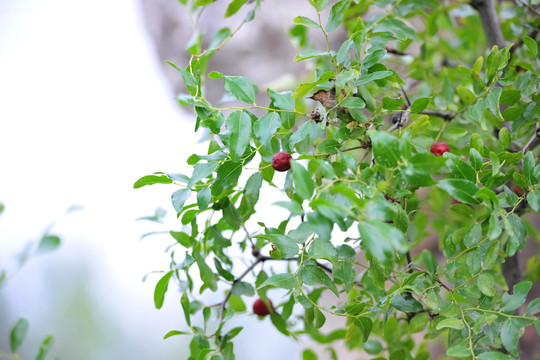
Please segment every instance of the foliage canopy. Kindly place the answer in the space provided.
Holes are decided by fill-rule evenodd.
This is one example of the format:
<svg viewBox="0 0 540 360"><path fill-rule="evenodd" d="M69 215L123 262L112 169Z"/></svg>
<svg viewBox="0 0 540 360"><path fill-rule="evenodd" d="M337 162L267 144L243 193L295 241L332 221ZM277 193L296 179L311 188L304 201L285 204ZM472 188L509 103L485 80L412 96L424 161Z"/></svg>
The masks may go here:
<svg viewBox="0 0 540 360"><path fill-rule="evenodd" d="M196 32L186 51L192 56L186 67L175 65L189 92L178 97L179 102L196 110L195 130L211 134L207 154L192 154L186 161L193 166L192 175L161 173L143 176L134 187L156 184L177 185L171 199L182 229L172 229L171 264L157 283L154 296L156 308L161 308L171 283L180 290L187 329L169 331L165 336L192 335L190 359L234 359L233 339L243 328L229 328L228 322L255 300L254 296L275 301L270 317L277 331L296 339L305 336L324 345L337 360L333 344L339 341L376 359L429 359L428 343L444 342L448 358L507 359L518 358L518 341L528 325L540 332L540 298L525 304L532 285L540 276L540 259L532 255L524 281L516 265L509 267L528 240L539 242L540 236L524 214L540 211L540 167L537 163L540 107L539 85L540 71L537 35L540 22L536 5L523 2L500 2L496 24L509 44L489 45L484 34L486 2L411 0L338 1L310 0L305 12L296 16L288 34L299 51L293 61L306 63L307 74L298 75L296 87L261 90L247 78L208 70L209 60L248 22L255 20L261 1L232 0L223 16L238 17L240 8L250 8L236 29L222 28L208 38ZM266 210L256 205L271 190L284 196L272 207L269 221L256 221L254 215ZM220 104L212 104L204 94L208 79L221 79L225 96ZM273 171L271 157L281 151L292 154L291 169L284 174ZM214 1L179 0L196 19ZM328 316L342 318L342 327L329 333L322 328ZM439 157L430 152L431 145L440 140L448 144L450 151ZM219 304L204 303L204 292L223 293ZM337 30L345 34L343 43L331 43L327 34ZM317 359L315 352L306 348L302 359ZM246 262L231 261L232 254L242 254ZM194 321L193 314L201 312L204 321ZM437 245L430 250L426 246L435 238Z"/></svg>

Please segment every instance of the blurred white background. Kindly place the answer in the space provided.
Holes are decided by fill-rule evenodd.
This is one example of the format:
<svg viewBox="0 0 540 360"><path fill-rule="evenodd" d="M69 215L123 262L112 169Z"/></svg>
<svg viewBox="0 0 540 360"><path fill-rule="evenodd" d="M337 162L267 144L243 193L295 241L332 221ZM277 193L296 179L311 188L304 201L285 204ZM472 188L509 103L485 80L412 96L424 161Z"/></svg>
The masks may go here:
<svg viewBox="0 0 540 360"><path fill-rule="evenodd" d="M30 330L20 352L23 359L35 358L41 341L49 334L54 334L55 342L48 359L186 359L189 338L180 336L162 340L164 334L171 329L186 330L178 295L173 287L168 291L163 309L155 311L152 291L160 275L150 275L145 283L140 280L147 272L167 269L169 258L163 249L172 242L169 237L154 236L138 241L142 234L155 230L167 230L172 227L134 221L139 217L152 214L157 207L166 207L173 219L169 187L160 185L133 190L134 180L156 171L190 173L185 161L190 154L207 150L193 132L194 118L177 107L173 94L166 85L143 24L138 2L134 0L96 1L40 0L0 0L0 200L6 207L0 218L0 269L8 270L8 278L0 288L0 351L9 352L9 331L20 316L30 320ZM246 329L235 339L237 359L257 359L299 358L299 346L275 331L268 318L261 322L253 316L244 315L237 321ZM50 233L59 235L63 242L58 251L33 257L18 271L16 259L28 244L36 244L48 226L53 223ZM81 205L83 209L64 216L71 205Z"/></svg>

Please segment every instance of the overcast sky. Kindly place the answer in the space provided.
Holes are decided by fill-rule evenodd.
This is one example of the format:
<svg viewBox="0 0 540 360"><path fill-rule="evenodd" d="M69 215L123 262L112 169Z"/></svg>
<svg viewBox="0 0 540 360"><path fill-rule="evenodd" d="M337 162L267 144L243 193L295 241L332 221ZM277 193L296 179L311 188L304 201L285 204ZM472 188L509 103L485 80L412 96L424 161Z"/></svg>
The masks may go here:
<svg viewBox="0 0 540 360"><path fill-rule="evenodd" d="M182 330L183 318L176 294L168 294L163 310L153 310L153 288L158 277L150 277L144 285L140 278L150 271L167 269L169 256L163 251L171 241L162 237L139 239L146 231L171 229L134 221L140 216L151 215L158 206L173 208L169 205L172 189L162 185L133 190L133 182L141 176L157 171L190 173L185 161L190 154L207 150L205 145L196 143L191 115L180 111L164 81L147 35L135 0L95 1L45 0L0 0L0 201L7 207L0 217L0 269L7 269L10 277L0 290L0 315L8 317L0 320L0 350L8 350L7 342L8 330L20 316L28 317L32 326L23 354L36 354L38 341L51 332L57 339L52 354L65 359L84 357L76 352L89 348L100 348L93 358L111 358L155 359L157 354L177 354L185 342L178 337L162 341L164 333L172 329ZM238 320L249 329L239 337L238 360L251 359L252 351L265 345L267 337L253 337L253 331L269 331L274 340L273 352L258 353L258 359L273 359L277 357L290 358L291 351L298 351L291 341L276 334L267 318L263 323L247 315ZM72 336L85 333L69 320L66 305L55 301L85 294L94 299L86 307L98 333L114 334L106 345L97 337L75 347ZM28 243L36 243L50 223L55 223L50 231L61 236L64 242L57 252L32 258L21 270L16 271L15 257ZM64 216L65 210L74 205L82 205L82 210Z"/></svg>

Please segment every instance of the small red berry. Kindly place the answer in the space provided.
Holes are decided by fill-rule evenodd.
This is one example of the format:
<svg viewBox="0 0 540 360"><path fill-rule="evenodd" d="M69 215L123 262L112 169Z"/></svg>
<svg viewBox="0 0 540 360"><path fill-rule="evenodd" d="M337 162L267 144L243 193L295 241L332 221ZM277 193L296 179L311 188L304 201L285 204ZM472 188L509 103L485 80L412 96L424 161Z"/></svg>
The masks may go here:
<svg viewBox="0 0 540 360"><path fill-rule="evenodd" d="M254 302L253 307L253 311L256 315L260 316L264 316L269 315L271 311L270 310L267 306L265 302L260 298L259 298ZM273 311L273 307L274 308L271 300L269 299L268 298L268 302L269 304Z"/></svg>
<svg viewBox="0 0 540 360"><path fill-rule="evenodd" d="M431 146L430 150L434 155L438 156L442 156L445 152L449 152L450 150L449 145L445 142L441 141L436 143Z"/></svg>
<svg viewBox="0 0 540 360"><path fill-rule="evenodd" d="M272 157L271 166L277 171L283 172L288 170L291 168L290 161L292 157L289 153L285 152L278 152Z"/></svg>

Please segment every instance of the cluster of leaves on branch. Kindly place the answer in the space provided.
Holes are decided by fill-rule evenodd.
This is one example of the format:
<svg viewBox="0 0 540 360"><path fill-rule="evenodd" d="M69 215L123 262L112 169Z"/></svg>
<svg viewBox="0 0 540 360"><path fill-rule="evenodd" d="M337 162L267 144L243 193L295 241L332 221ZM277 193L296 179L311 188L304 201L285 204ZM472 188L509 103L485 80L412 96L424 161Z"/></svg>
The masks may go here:
<svg viewBox="0 0 540 360"><path fill-rule="evenodd" d="M160 308L171 282L179 289L187 327L165 335L192 335L190 359L234 359L233 339L243 328L227 325L259 296L267 307L276 330L298 340L307 337L326 346L336 360L335 343L344 342L350 350L360 350L377 359L429 359L428 342L445 344L448 357L480 359L517 359L518 341L528 325L540 332L540 298L525 304L532 283L540 278L540 259L531 256L525 281L507 286L500 265L523 249L528 232L532 242L540 238L524 214L540 211L540 167L537 163L540 112L538 30L540 23L535 6L521 2L500 2L499 21L508 47L488 47L478 13L465 1L405 0L372 0L307 0L305 12L296 16L288 34L299 51L294 60L311 65L291 89L267 89L265 94L247 78L208 71L209 61L248 22L255 20L261 1L232 0L224 16L234 18L242 7L251 9L236 29L223 28L208 37L196 32L187 50L192 56L186 67L174 65L184 80L188 93L178 97L180 104L194 108L197 118L194 130L210 134L207 154L192 154L186 161L194 167L191 175L159 173L142 177L134 185L173 184L179 188L172 193L172 205L178 214L179 228L169 232L176 242L170 249L172 261L155 288L155 307ZM275 187L285 197L269 210L256 207L260 196ZM213 0L180 0L196 21ZM223 84L224 102L213 105L205 96L205 83ZM272 157L279 152L291 153L290 170L278 174L271 165ZM342 317L341 328L328 333L323 326L328 316ZM430 238L436 237L439 251L416 250ZM216 304L204 302L204 292L217 292L223 300ZM254 221L254 213L271 210L271 221ZM341 30L347 40L334 44L327 34ZM313 350L305 349L303 359L317 359ZM448 144L448 149L429 149L437 142ZM245 262L232 261L231 256L242 252Z"/></svg>

